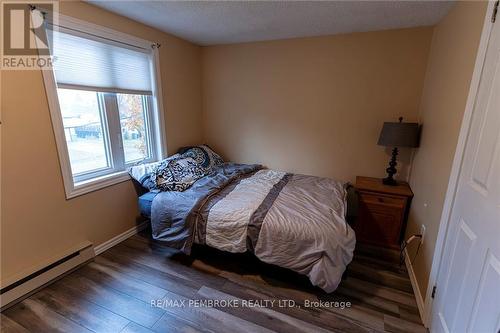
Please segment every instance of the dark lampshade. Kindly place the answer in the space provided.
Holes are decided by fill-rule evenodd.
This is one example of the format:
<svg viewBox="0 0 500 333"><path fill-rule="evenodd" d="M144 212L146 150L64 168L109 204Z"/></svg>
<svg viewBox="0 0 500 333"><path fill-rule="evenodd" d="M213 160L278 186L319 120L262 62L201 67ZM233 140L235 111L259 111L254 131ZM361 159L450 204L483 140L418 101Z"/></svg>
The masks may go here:
<svg viewBox="0 0 500 333"><path fill-rule="evenodd" d="M401 122L385 122L381 131L378 142L378 145L392 147L418 147L419 143L419 139L420 129L418 123L405 123Z"/></svg>

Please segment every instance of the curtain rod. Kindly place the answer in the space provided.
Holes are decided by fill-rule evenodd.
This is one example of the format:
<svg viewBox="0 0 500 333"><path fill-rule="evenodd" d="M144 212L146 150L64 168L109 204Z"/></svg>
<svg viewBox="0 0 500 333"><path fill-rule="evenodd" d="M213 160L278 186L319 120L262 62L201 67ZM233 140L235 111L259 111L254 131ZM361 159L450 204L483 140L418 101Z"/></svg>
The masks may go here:
<svg viewBox="0 0 500 333"><path fill-rule="evenodd" d="M63 28L77 32L83 33L96 37L114 42L119 43L130 46L136 48L143 49L145 48L139 47L139 46L108 38L100 36L86 32L66 27L63 27ZM37 6L30 4L28 4L30 11L38 10L42 15L43 19L45 20L48 12L38 8ZM155 42L151 44L151 48L154 49L158 49L161 47L161 43ZM55 26L53 23L50 25Z"/></svg>

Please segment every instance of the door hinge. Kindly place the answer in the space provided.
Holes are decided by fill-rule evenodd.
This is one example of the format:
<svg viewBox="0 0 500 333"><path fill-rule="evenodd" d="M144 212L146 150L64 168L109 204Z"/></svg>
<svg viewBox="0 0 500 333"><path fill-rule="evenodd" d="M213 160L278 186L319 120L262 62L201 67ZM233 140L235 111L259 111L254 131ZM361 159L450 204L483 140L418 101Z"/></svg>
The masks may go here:
<svg viewBox="0 0 500 333"><path fill-rule="evenodd" d="M495 23L497 15L499 3L499 0L497 0L495 3L491 19L492 24L493 23Z"/></svg>
<svg viewBox="0 0 500 333"><path fill-rule="evenodd" d="M434 299L436 291L437 286L436 285L434 286L433 287L431 295L431 299L432 297Z"/></svg>

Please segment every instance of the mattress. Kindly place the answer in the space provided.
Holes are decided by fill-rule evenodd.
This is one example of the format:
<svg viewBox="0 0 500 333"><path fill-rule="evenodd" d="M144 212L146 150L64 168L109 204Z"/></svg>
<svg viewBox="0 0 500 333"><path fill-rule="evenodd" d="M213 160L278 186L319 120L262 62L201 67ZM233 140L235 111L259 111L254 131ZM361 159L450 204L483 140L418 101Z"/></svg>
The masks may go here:
<svg viewBox="0 0 500 333"><path fill-rule="evenodd" d="M138 202L139 208L142 216L150 218L151 216L151 209L152 203L154 199L158 194L157 192L148 192L139 197Z"/></svg>

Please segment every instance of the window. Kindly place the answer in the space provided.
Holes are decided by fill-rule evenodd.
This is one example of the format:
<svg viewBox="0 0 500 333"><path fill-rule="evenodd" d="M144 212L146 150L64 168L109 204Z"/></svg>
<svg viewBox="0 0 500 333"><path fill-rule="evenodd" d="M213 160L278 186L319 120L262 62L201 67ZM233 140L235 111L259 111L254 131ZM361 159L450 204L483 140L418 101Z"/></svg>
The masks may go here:
<svg viewBox="0 0 500 333"><path fill-rule="evenodd" d="M156 90L160 86L156 78L157 50L152 43L72 19L64 24L65 20L60 18L60 26L48 24L48 38L50 42L51 54L55 57L53 75L44 74L49 100L66 192L68 198L128 179L126 168L137 163L155 161L164 156L163 123L160 110L161 106Z"/></svg>
<svg viewBox="0 0 500 333"><path fill-rule="evenodd" d="M64 130L65 137L73 178L76 183L111 173L115 173L123 170L127 167L139 162L149 162L156 159L154 133L150 127L152 123L150 112L150 96L135 94L111 93L72 89L58 88L57 92Z"/></svg>

